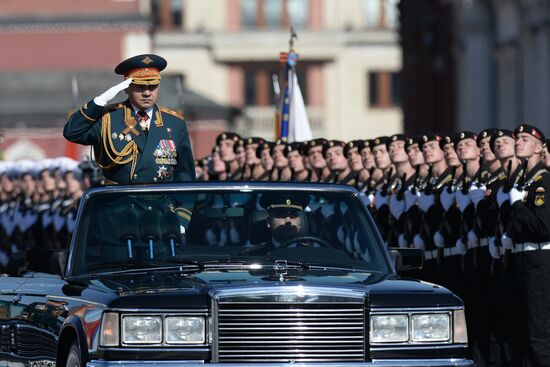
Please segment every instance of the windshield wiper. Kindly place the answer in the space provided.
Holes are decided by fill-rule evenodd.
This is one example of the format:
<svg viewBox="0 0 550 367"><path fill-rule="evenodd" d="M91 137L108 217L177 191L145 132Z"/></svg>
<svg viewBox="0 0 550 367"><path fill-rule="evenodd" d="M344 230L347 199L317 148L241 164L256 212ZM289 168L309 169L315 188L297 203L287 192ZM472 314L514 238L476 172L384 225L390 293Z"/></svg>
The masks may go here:
<svg viewBox="0 0 550 367"><path fill-rule="evenodd" d="M341 271L364 272L373 272L366 269L359 269L353 268L349 266L344 267L340 266L325 265L315 264L310 264L306 262L298 261L292 261L277 259L268 258L267 260L274 261L274 268L278 266L278 262L285 261L287 266L299 267L305 270L334 270Z"/></svg>
<svg viewBox="0 0 550 367"><path fill-rule="evenodd" d="M134 270L140 270L143 268L155 268L164 267L168 264L189 265L197 267L199 272L205 268L202 264L193 260L177 258L163 258L165 259L151 260L144 260L128 259L96 264L89 266L85 271L97 270L101 270L113 268L117 271Z"/></svg>

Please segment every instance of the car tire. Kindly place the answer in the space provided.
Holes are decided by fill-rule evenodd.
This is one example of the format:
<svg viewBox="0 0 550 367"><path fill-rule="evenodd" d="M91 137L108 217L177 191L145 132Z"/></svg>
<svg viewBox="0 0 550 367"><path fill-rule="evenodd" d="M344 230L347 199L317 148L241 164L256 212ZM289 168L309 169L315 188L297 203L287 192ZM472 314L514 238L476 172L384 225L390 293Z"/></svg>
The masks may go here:
<svg viewBox="0 0 550 367"><path fill-rule="evenodd" d="M69 350L66 362L65 367L82 367L82 362L81 358L80 349L77 342L73 342Z"/></svg>

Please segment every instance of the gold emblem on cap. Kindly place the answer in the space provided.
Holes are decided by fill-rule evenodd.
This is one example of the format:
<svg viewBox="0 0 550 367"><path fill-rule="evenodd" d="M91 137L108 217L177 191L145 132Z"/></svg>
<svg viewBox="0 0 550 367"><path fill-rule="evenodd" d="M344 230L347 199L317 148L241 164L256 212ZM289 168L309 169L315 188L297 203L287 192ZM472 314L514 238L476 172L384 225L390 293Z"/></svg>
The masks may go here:
<svg viewBox="0 0 550 367"><path fill-rule="evenodd" d="M426 142L428 141L428 138L425 134L423 137L423 141Z"/></svg>
<svg viewBox="0 0 550 367"><path fill-rule="evenodd" d="M380 144L380 139L376 139L375 142L376 145Z"/></svg>
<svg viewBox="0 0 550 367"><path fill-rule="evenodd" d="M252 138L248 138L247 142L248 140L248 144L251 144L252 142Z"/></svg>
<svg viewBox="0 0 550 367"><path fill-rule="evenodd" d="M394 135L392 138L392 141L396 141L397 140L397 136Z"/></svg>
<svg viewBox="0 0 550 367"><path fill-rule="evenodd" d="M408 144L410 144L408 145L413 144L413 139L408 139Z"/></svg>
<svg viewBox="0 0 550 367"><path fill-rule="evenodd" d="M498 133L498 136L503 136L503 134L504 134L502 130L501 129Z"/></svg>
<svg viewBox="0 0 550 367"><path fill-rule="evenodd" d="M287 205L291 205L291 200L289 199L287 199L286 202Z"/></svg>
<svg viewBox="0 0 550 367"><path fill-rule="evenodd" d="M449 136L446 136L445 140L448 144L451 140Z"/></svg>
<svg viewBox="0 0 550 367"><path fill-rule="evenodd" d="M349 142L348 145L351 149L354 145L353 142Z"/></svg>
<svg viewBox="0 0 550 367"><path fill-rule="evenodd" d="M311 141L310 142L310 146L314 146L315 145L315 141L313 140Z"/></svg>
<svg viewBox="0 0 550 367"><path fill-rule="evenodd" d="M228 138L226 137L228 136L224 133L225 134L222 134L221 138L224 139Z"/></svg>
<svg viewBox="0 0 550 367"><path fill-rule="evenodd" d="M334 142L330 141L332 142L329 142L329 147L333 147L334 146Z"/></svg>
<svg viewBox="0 0 550 367"><path fill-rule="evenodd" d="M487 137L487 132L485 131L482 132L482 136L483 138Z"/></svg>
<svg viewBox="0 0 550 367"><path fill-rule="evenodd" d="M523 125L519 127L519 132L523 132L524 128Z"/></svg>
<svg viewBox="0 0 550 367"><path fill-rule="evenodd" d="M152 59L147 56L147 57L142 60L142 64L143 63L147 65L154 62Z"/></svg>
<svg viewBox="0 0 550 367"><path fill-rule="evenodd" d="M465 136L464 132L463 131L460 135L460 137L462 140Z"/></svg>

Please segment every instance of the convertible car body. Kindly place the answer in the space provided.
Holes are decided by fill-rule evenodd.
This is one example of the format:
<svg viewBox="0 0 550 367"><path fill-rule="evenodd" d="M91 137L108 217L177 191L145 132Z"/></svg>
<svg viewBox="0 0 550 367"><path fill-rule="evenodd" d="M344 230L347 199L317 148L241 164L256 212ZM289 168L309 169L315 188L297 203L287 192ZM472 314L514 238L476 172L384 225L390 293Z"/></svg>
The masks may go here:
<svg viewBox="0 0 550 367"><path fill-rule="evenodd" d="M385 249L371 218L354 189L338 185L262 183L190 183L184 184L106 187L90 189L82 198L70 250L34 249L26 254L24 269L0 277L0 366L119 367L134 365L144 366L197 367L205 364L255 366L301 365L306 366L470 366L463 302L443 287L398 276L394 265L396 257L403 266L422 258L414 250L397 252ZM297 208L292 212L271 212L263 199L274 196L279 200L283 198L282 208ZM291 216L294 224L276 229L273 215Z"/></svg>

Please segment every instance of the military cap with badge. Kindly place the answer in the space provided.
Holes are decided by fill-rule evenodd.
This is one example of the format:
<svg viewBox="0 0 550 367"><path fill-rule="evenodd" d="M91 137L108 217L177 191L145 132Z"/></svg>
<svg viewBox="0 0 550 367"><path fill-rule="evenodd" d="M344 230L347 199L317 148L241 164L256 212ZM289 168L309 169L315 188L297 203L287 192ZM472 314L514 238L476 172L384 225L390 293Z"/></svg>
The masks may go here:
<svg viewBox="0 0 550 367"><path fill-rule="evenodd" d="M497 129L496 133L495 134L491 136L490 143L490 147L494 154L495 150L494 146L497 139L503 137L508 137L515 140L515 136L513 131L506 129Z"/></svg>
<svg viewBox="0 0 550 367"><path fill-rule="evenodd" d="M345 157L347 157L351 149L357 148L357 152L360 153L361 150L359 148L363 141L361 140L354 140L347 142L344 148L343 152Z"/></svg>
<svg viewBox="0 0 550 367"><path fill-rule="evenodd" d="M538 128L534 126L525 124L522 124L515 129L514 132L515 137L517 138L520 133L524 133L528 134L532 136L543 143L544 144L546 140L544 133Z"/></svg>
<svg viewBox="0 0 550 367"><path fill-rule="evenodd" d="M262 195L259 203L261 207L268 211L269 216L283 217L288 215L293 216L297 216L302 212L303 212L309 203L309 198L307 194L298 194L290 192L276 192L272 193L266 193Z"/></svg>
<svg viewBox="0 0 550 367"><path fill-rule="evenodd" d="M488 137L491 138L497 134L498 133L498 129L494 128L490 128L488 129L484 129L478 136L476 141L478 146L480 146L482 140Z"/></svg>
<svg viewBox="0 0 550 367"><path fill-rule="evenodd" d="M311 149L318 146L324 146L325 143L326 145L327 140L323 138L318 138L310 140L307 142L305 142L304 150L304 154L306 157L309 153L310 149Z"/></svg>
<svg viewBox="0 0 550 367"><path fill-rule="evenodd" d="M259 160L261 158L261 154L264 150L268 150L270 153L275 143L266 141L258 145L257 149L256 150L256 156Z"/></svg>
<svg viewBox="0 0 550 367"><path fill-rule="evenodd" d="M443 141L443 137L441 134L435 133L427 133L429 134L424 134L419 141L419 148L422 149L424 145L425 144L432 141L435 141L439 143L442 139Z"/></svg>
<svg viewBox="0 0 550 367"><path fill-rule="evenodd" d="M284 156L287 157L289 153L294 151L300 153L298 154L303 155L303 142L293 142L287 145L286 145L283 151Z"/></svg>
<svg viewBox="0 0 550 367"><path fill-rule="evenodd" d="M216 145L220 145L222 141L226 140L230 140L236 143L236 142L240 140L241 138L238 134L231 132L226 132L219 134L216 138Z"/></svg>
<svg viewBox="0 0 550 367"><path fill-rule="evenodd" d="M322 153L323 151L323 156L326 156L328 150L335 147L340 147L344 148L346 144L346 143L340 140L327 140L323 146Z"/></svg>

